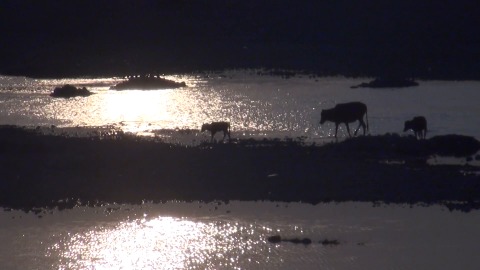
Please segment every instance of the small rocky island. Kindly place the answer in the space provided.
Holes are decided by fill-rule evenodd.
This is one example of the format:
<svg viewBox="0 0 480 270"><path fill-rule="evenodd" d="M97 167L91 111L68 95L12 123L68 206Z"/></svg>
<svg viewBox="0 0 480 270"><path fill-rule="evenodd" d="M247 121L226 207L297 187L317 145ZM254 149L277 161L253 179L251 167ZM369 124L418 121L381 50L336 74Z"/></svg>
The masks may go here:
<svg viewBox="0 0 480 270"><path fill-rule="evenodd" d="M72 97L80 96L84 97L92 95L93 93L86 89L85 87L81 88L76 88L76 87L72 85L67 84L61 87L56 87L52 93L51 92L50 96L55 97L69 98Z"/></svg>
<svg viewBox="0 0 480 270"><path fill-rule="evenodd" d="M159 77L153 76L138 76L136 77L130 77L126 80L114 86L110 87L110 89L115 90L130 90L134 89L139 90L151 90L168 89L186 87L185 82L178 82Z"/></svg>
<svg viewBox="0 0 480 270"><path fill-rule="evenodd" d="M358 85L352 86L350 87L353 88L401 88L417 86L419 85L418 82L414 81L413 79L393 78L377 78L367 83L362 83Z"/></svg>

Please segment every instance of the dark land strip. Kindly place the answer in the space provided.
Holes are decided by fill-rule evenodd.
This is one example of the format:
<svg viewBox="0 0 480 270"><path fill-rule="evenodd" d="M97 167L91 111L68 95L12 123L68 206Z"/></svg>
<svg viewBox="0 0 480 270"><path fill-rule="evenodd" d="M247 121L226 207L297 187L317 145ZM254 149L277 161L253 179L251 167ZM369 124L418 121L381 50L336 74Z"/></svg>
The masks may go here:
<svg viewBox="0 0 480 270"><path fill-rule="evenodd" d="M256 200L312 203L357 201L361 202L411 204L439 204L455 209L467 211L480 208L480 176L476 174L467 174L463 171L476 171L479 167L447 165L430 166L426 162L428 157L435 154L458 156L472 156L480 149L480 143L473 138L459 135L438 136L427 140L419 141L412 137L403 137L393 134L377 136L362 136L336 143L331 143L320 146L293 140L235 140L230 143L204 144L192 147L156 142L136 137L124 135L105 137L73 137L41 135L32 130L3 125L0 129L0 207L29 211L38 208L68 208L79 204L94 205L111 202L137 204L143 201L162 202L171 200L192 201L227 201L234 200L249 201Z"/></svg>

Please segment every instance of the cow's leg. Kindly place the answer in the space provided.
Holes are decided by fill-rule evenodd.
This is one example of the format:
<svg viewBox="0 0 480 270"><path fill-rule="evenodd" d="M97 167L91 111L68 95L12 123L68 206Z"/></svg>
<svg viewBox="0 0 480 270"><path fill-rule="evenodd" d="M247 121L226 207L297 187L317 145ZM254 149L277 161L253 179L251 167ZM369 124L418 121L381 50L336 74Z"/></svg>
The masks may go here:
<svg viewBox="0 0 480 270"><path fill-rule="evenodd" d="M336 123L335 122L336 126L335 133L335 138L337 138L338 126L340 124Z"/></svg>
<svg viewBox="0 0 480 270"><path fill-rule="evenodd" d="M211 131L211 142L215 141L214 140L214 136L216 132L217 131Z"/></svg>
<svg viewBox="0 0 480 270"><path fill-rule="evenodd" d="M345 123L346 125L349 136L350 138L351 136L350 129L349 128L349 124L347 123Z"/></svg>
<svg viewBox="0 0 480 270"><path fill-rule="evenodd" d="M365 125L364 127L365 124L361 122L363 122L362 119L359 119L358 122L358 126L354 133L353 132L353 136L357 136L357 133L361 126L362 128L363 126L363 135L365 135Z"/></svg>
<svg viewBox="0 0 480 270"><path fill-rule="evenodd" d="M362 120L364 119L359 119L359 125L355 131L354 134L354 136L356 136L359 129L361 127L363 128L364 136L366 132L366 125L364 121Z"/></svg>
<svg viewBox="0 0 480 270"><path fill-rule="evenodd" d="M358 131L361 126L361 124L360 122L358 126L354 132L354 136L356 136Z"/></svg>

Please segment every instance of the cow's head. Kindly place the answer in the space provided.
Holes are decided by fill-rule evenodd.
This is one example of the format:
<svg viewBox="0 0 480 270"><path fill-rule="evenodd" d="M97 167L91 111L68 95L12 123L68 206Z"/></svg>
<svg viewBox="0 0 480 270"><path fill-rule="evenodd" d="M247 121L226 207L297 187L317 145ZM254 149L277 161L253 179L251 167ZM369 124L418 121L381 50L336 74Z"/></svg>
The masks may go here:
<svg viewBox="0 0 480 270"><path fill-rule="evenodd" d="M203 124L201 128L201 132L205 132L203 131L208 130L210 129L210 124Z"/></svg>
<svg viewBox="0 0 480 270"><path fill-rule="evenodd" d="M403 132L404 131L405 132L413 128L412 125L412 121L405 121L404 128Z"/></svg>
<svg viewBox="0 0 480 270"><path fill-rule="evenodd" d="M323 124L327 121L327 110L322 110L321 114L321 118L319 123L322 125Z"/></svg>

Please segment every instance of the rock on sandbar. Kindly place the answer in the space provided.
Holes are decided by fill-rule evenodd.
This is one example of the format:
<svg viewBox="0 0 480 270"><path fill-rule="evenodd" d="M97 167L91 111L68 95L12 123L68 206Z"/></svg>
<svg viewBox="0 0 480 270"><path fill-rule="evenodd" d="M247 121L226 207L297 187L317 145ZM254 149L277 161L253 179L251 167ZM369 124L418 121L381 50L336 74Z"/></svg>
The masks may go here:
<svg viewBox="0 0 480 270"><path fill-rule="evenodd" d="M76 88L76 87L72 85L67 84L61 87L56 87L52 93L51 92L50 96L55 97L60 97L67 98L79 96L85 97L94 94L85 88L86 87L80 88Z"/></svg>
<svg viewBox="0 0 480 270"><path fill-rule="evenodd" d="M115 90L134 90L132 89L141 90L149 90L170 89L177 88L186 87L185 82L178 82L158 77L132 77L116 85L111 87L110 89Z"/></svg>

